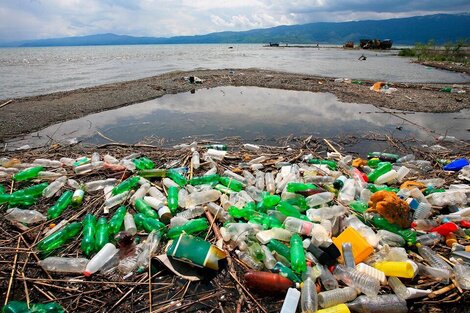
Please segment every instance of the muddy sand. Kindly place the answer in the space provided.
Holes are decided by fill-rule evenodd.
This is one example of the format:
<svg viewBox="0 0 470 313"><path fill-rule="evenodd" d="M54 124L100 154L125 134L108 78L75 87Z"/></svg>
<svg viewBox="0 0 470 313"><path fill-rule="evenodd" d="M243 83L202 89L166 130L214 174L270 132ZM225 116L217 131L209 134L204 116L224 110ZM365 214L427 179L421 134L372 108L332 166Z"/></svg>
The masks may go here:
<svg viewBox="0 0 470 313"><path fill-rule="evenodd" d="M62 121L79 118L91 113L95 113L157 98L167 94L172 94L189 91L193 89L210 88L224 86L253 86L293 90L319 92L331 92L347 105L347 103L358 103L371 104L377 107L399 110L430 112L454 112L470 107L470 84L460 84L458 88L466 90L466 94L448 93L439 90L450 85L446 84L394 83L390 85L399 89L390 95L372 91L368 88L375 82L371 81L363 81L364 85L334 82L334 78L328 78L309 75L288 73L255 69L237 69L233 71L226 69L219 70L201 70L181 72L173 72L147 78L43 95L14 99L8 104L0 108L0 141L42 129L48 126ZM192 84L182 77L197 76L203 80L203 84Z"/></svg>

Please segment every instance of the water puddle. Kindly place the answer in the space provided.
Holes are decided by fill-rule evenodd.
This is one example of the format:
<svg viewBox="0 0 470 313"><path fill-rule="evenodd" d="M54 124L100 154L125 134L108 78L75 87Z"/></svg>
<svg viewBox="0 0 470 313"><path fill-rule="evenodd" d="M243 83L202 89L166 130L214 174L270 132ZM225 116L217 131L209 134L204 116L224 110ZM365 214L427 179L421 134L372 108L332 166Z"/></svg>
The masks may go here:
<svg viewBox="0 0 470 313"><path fill-rule="evenodd" d="M137 142L156 143L168 145L191 140L196 137L220 140L226 137L239 136L243 141L270 144L274 143L279 137L311 135L328 138L351 135L358 137L376 137L413 138L426 141L433 140L429 130L434 130L436 138L439 134L446 134L464 140L470 140L469 124L470 110L466 110L456 113L411 113L395 111L393 115L371 105L340 102L333 94L283 90L253 87L218 87L218 88L199 90L194 93L185 93L170 95L142 103L90 115L51 126L37 132L9 141L7 148L12 149L25 145L38 146L75 139L89 144L101 144L113 141L132 144ZM370 141L365 148L363 139L358 150L371 151L380 142Z"/></svg>

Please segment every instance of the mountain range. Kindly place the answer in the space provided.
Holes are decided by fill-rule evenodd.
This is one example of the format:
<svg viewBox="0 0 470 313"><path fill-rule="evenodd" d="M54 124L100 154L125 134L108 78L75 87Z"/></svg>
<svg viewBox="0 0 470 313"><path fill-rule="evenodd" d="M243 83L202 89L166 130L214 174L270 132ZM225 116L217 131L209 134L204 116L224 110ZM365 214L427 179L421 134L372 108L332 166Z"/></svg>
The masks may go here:
<svg viewBox="0 0 470 313"><path fill-rule="evenodd" d="M311 43L332 44L341 44L347 41L353 41L357 43L362 38L392 39L395 44L407 45L434 40L438 45L463 39L470 40L470 13L453 15L449 14L441 14L382 20L372 20L341 22L321 22L298 25L280 26L263 29L256 29L245 31L227 31L191 36L181 36L165 38L161 37L139 37L124 35L118 35L110 33L85 36L33 40L10 42L0 42L0 46L19 47L66 46L111 45L162 44L193 44L226 43L230 44L245 43L258 43L279 42L293 44L307 44Z"/></svg>

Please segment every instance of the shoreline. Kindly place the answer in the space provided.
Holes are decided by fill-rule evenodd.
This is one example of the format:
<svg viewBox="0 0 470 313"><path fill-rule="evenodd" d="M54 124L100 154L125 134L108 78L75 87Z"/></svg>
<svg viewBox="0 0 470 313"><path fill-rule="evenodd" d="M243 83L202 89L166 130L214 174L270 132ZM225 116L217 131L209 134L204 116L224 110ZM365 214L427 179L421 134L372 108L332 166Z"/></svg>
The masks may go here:
<svg viewBox="0 0 470 313"><path fill-rule="evenodd" d="M470 83L458 84L467 92L462 94L441 92L440 88L452 86L450 84L430 83L394 83L390 85L399 89L390 95L372 91L368 88L375 82L365 80L363 85L334 82L334 78L330 78L304 74L299 74L257 69L250 69L235 69L233 74L229 69L209 70L177 71L141 79L42 95L14 99L8 104L0 108L1 117L0 124L0 141L4 141L24 134L33 132L63 121L79 118L89 114L96 113L158 98L164 95L186 92L196 89L226 86L249 86L313 92L330 92L346 105L350 102L369 104L381 108L419 112L454 112L470 108ZM182 78L186 76L197 76L203 80L203 84L191 84Z"/></svg>

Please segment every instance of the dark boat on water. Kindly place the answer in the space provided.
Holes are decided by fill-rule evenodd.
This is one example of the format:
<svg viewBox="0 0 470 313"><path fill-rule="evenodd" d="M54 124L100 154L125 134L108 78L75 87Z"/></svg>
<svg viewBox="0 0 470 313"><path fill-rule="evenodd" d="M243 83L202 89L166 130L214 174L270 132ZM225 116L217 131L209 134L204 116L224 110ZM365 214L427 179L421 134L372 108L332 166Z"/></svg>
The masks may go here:
<svg viewBox="0 0 470 313"><path fill-rule="evenodd" d="M377 39L360 39L360 47L363 49L389 49L391 48L393 43L392 40L388 39L381 40Z"/></svg>

